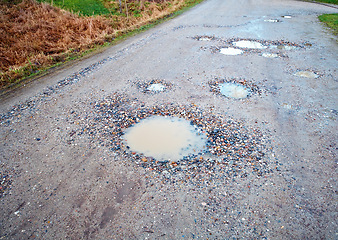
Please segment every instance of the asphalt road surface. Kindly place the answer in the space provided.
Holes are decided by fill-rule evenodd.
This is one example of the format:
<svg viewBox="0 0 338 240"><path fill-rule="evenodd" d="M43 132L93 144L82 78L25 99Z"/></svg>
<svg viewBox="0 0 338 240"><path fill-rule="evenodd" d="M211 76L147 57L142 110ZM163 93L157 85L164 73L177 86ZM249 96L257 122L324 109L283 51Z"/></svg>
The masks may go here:
<svg viewBox="0 0 338 240"><path fill-rule="evenodd" d="M316 18L320 14L337 12L336 8L313 3L283 0L207 0L184 14L144 33L131 38L101 53L57 71L3 97L1 101L1 158L0 239L337 239L337 65L337 40ZM179 157L175 152L169 160L152 158L152 153L133 148L124 137L128 129L153 116L160 116L174 122L179 118L187 121L199 135L207 139L203 149ZM146 142L152 137L146 131L139 141ZM170 141L161 144L171 145Z"/></svg>

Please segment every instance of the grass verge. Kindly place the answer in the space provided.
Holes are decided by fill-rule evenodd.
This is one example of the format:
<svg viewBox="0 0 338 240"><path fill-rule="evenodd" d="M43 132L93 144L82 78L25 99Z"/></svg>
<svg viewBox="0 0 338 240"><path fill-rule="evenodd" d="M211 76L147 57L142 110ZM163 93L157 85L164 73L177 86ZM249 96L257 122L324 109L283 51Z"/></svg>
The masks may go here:
<svg viewBox="0 0 338 240"><path fill-rule="evenodd" d="M321 15L318 17L320 21L326 24L326 26L327 26L332 29L334 35L338 36L338 14L323 14L325 15Z"/></svg>
<svg viewBox="0 0 338 240"><path fill-rule="evenodd" d="M338 4L338 0L315 0L315 2L318 2L332 4Z"/></svg>
<svg viewBox="0 0 338 240"><path fill-rule="evenodd" d="M103 16L81 16L59 8L46 3L41 3L31 0L27 0L19 1L15 4L0 0L0 88L4 93L4 90L17 86L24 82L29 78L45 73L48 69L53 68L69 61L83 57L94 51L103 47L115 44L122 39L146 30L160 23L180 14L204 0L171 0L155 2L137 1L130 0L121 13L112 14ZM107 9L112 12L118 8L117 1L104 2Z"/></svg>
<svg viewBox="0 0 338 240"><path fill-rule="evenodd" d="M104 5L100 0L38 0L38 2L46 2L48 3L67 10L84 16L101 15L110 14L110 12Z"/></svg>

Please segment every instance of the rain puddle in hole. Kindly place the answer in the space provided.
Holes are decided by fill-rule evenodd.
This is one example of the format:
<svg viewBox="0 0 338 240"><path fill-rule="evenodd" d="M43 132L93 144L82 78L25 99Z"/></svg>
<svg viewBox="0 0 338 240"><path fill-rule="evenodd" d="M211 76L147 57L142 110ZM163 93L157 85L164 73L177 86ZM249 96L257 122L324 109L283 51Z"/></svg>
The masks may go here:
<svg viewBox="0 0 338 240"><path fill-rule="evenodd" d="M223 83L219 85L221 94L222 94L227 97L238 99L242 99L248 97L249 93L250 95L250 90L247 88L239 84L233 83Z"/></svg>
<svg viewBox="0 0 338 240"><path fill-rule="evenodd" d="M220 49L220 53L226 55L239 55L243 53L243 51L242 50L229 47L230 48L222 48Z"/></svg>
<svg viewBox="0 0 338 240"><path fill-rule="evenodd" d="M260 43L255 41L241 40L242 41L237 41L232 43L234 46L242 48L257 49L263 49L267 48L267 47Z"/></svg>
<svg viewBox="0 0 338 240"><path fill-rule="evenodd" d="M150 84L152 85L148 86L147 90L149 91L160 92L164 91L166 87L162 84L158 83L154 83L156 84Z"/></svg>
<svg viewBox="0 0 338 240"><path fill-rule="evenodd" d="M278 54L272 53L263 53L262 56L266 58L278 58Z"/></svg>
<svg viewBox="0 0 338 240"><path fill-rule="evenodd" d="M207 137L192 125L191 126L190 121L181 118L175 117L154 116L143 120L131 127L127 129L124 136L127 146L129 146L131 151L144 154L145 156L152 157L160 161L168 160L171 161L177 161L187 156L197 154L206 149Z"/></svg>
<svg viewBox="0 0 338 240"><path fill-rule="evenodd" d="M275 19L266 19L268 20L264 20L264 22L269 22L274 23L281 22L279 20Z"/></svg>
<svg viewBox="0 0 338 240"><path fill-rule="evenodd" d="M211 38L207 37L203 37L199 38L199 41L211 41Z"/></svg>
<svg viewBox="0 0 338 240"><path fill-rule="evenodd" d="M294 75L296 76L310 78L317 78L320 76L310 71L298 71L300 72L296 72Z"/></svg>

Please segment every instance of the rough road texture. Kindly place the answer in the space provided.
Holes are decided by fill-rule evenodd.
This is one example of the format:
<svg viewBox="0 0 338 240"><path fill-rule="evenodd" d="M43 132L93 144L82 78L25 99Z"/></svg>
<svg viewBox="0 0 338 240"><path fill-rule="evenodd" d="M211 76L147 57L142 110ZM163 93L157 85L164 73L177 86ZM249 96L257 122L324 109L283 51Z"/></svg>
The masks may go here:
<svg viewBox="0 0 338 240"><path fill-rule="evenodd" d="M279 0L208 0L181 16L147 32L132 38L104 52L37 81L1 100L1 158L0 239L265 239L337 239L337 121L337 43L333 36L316 20L319 14L336 12L336 9L311 3ZM158 162L150 157L129 151L122 141L124 129L151 115L171 115L188 119L209 138L208 149L205 153L174 162ZM251 96L244 99L232 99L221 95L218 84L232 81L248 88ZM234 46L233 41L249 40L261 43L264 49L235 48L244 52L235 56L221 54L220 49ZM146 89L152 83L160 83L167 87L164 92L151 92Z"/></svg>

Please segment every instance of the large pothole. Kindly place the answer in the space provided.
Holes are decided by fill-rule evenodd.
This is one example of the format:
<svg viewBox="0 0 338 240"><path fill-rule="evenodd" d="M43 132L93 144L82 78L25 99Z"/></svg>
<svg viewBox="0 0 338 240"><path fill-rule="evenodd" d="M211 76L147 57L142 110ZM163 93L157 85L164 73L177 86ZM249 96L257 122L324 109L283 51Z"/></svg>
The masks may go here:
<svg viewBox="0 0 338 240"><path fill-rule="evenodd" d="M201 109L194 104L182 105L164 104L149 106L135 98L130 98L126 95L117 93L102 100L93 103L93 111L72 111L70 120L78 123L75 130L76 134L72 134L72 144L77 142L76 137L84 134L88 135L91 143L90 147L101 149L105 151L109 150L121 161L126 164L133 162L137 165L150 169L166 176L183 173L193 177L200 168L212 173L215 167L226 170L224 177L228 179L232 176L246 177L250 172L261 176L274 170L269 165L270 159L266 155L271 149L268 138L268 134L264 134L257 128L247 127L245 122L234 119L230 116L215 114L213 108L205 108Z"/></svg>

